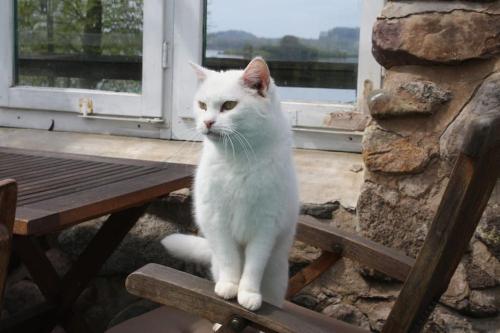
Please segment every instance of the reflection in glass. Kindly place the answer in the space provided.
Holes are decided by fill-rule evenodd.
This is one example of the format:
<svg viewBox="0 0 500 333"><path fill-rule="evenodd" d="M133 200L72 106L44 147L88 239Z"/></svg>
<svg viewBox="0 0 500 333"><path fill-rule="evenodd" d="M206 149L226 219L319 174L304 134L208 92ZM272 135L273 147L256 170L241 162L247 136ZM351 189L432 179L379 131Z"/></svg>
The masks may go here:
<svg viewBox="0 0 500 333"><path fill-rule="evenodd" d="M255 0L251 1L207 0L204 65L214 69L243 68L251 57L259 55L264 57L269 63L273 77L280 87L280 93L283 99L292 100L328 102L354 102L356 94L357 69L359 37L360 1L328 0L303 1L299 0Z"/></svg>
<svg viewBox="0 0 500 333"><path fill-rule="evenodd" d="M16 32L17 36L16 85L51 87L78 88L140 93L142 74L142 50L143 0L75 0L71 1L59 0L16 0Z"/></svg>

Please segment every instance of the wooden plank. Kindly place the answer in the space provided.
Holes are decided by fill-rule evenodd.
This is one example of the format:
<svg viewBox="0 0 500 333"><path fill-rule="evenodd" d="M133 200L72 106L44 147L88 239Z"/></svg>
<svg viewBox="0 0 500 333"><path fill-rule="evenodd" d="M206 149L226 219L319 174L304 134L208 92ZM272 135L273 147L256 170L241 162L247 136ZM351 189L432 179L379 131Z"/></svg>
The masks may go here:
<svg viewBox="0 0 500 333"><path fill-rule="evenodd" d="M68 153L64 153L44 151L39 151L35 150L14 148L2 147L0 145L0 153L10 153L22 155L44 157L59 158L80 160L87 161L97 162L112 163L132 165L139 166L148 166L152 167L165 168L172 164L169 163L152 161L138 160L122 158L105 157L92 155L88 155Z"/></svg>
<svg viewBox="0 0 500 333"><path fill-rule="evenodd" d="M149 174L155 171L148 168L144 168L142 169L135 169L123 171L118 173L114 172L109 173L102 177L96 178L82 182L75 183L68 182L66 186L49 189L40 192L28 194L21 194L19 197L19 205L27 205L36 202L62 196L73 193L91 189L97 186L103 186L133 178Z"/></svg>
<svg viewBox="0 0 500 333"><path fill-rule="evenodd" d="M500 173L500 113L493 118L479 118L472 124L471 131L464 145L464 153L460 154L452 172L449 182L433 222L430 228L423 246L382 331L383 333L419 332L441 296L445 291L463 255L467 249L471 238L486 206Z"/></svg>
<svg viewBox="0 0 500 333"><path fill-rule="evenodd" d="M16 216L16 220L14 224L13 233L16 235L29 235L28 226L28 221L44 221L50 225L58 225L59 217L58 212L51 211L46 209L38 208L33 208L25 206L17 207Z"/></svg>
<svg viewBox="0 0 500 333"><path fill-rule="evenodd" d="M27 158L26 159L13 161L1 162L0 167L0 171L3 172L10 169L15 168L21 165L21 166L25 164L24 163L28 162L28 163L32 160Z"/></svg>
<svg viewBox="0 0 500 333"><path fill-rule="evenodd" d="M366 332L357 327L352 326L346 323L329 318L325 318L328 322L328 327L323 327L310 321L301 313L284 310L264 302L261 308L255 312L250 311L240 306L234 301L227 301L217 297L213 291L215 285L211 282L171 268L155 264L149 264L128 276L126 283L127 290L133 294L156 302L174 307L205 318L213 322L224 322L229 318L237 316L249 321L251 326L267 332L292 333L300 333L341 332L345 333ZM302 313L313 312L301 308Z"/></svg>
<svg viewBox="0 0 500 333"><path fill-rule="evenodd" d="M49 168L33 168L26 170L18 172L15 168L6 170L4 172L4 176L13 177L20 183L24 183L33 179L39 179L49 175L53 174L62 170L67 170L77 168L88 164L82 161L79 162L75 161L69 161L60 165Z"/></svg>
<svg viewBox="0 0 500 333"><path fill-rule="evenodd" d="M340 251L335 253L324 251L321 255L310 264L297 273L291 278L289 279L287 292L286 299L290 300L291 298L316 279L324 272L334 265L342 256Z"/></svg>
<svg viewBox="0 0 500 333"><path fill-rule="evenodd" d="M193 167L186 165L172 165L172 170L165 169L154 173L111 184L101 187L97 187L83 191L30 204L26 211L30 215L25 217L21 214L23 210L17 216L14 232L21 235L34 234L42 234L55 231L73 224L108 214L130 207L145 203L179 189L190 186L192 182ZM41 213L43 211L50 212L51 219L47 221Z"/></svg>
<svg viewBox="0 0 500 333"><path fill-rule="evenodd" d="M14 172L18 175L23 175L30 172L38 170L50 169L56 166L74 163L74 161L67 160L61 159L45 159L41 160L28 160L22 163L14 163L9 167L5 169L0 172L0 177L11 176L6 173Z"/></svg>
<svg viewBox="0 0 500 333"><path fill-rule="evenodd" d="M43 179L47 179L51 177L62 175L74 174L79 171L88 169L90 167L97 167L101 164L96 164L91 162L81 161L75 163L59 167L54 168L51 170L49 169L41 170L25 177L19 178L19 183L24 184L29 183ZM102 164L105 165L114 166L114 164Z"/></svg>
<svg viewBox="0 0 500 333"><path fill-rule="evenodd" d="M68 170L68 172L57 173L56 175L47 175L38 181L34 181L22 184L20 187L20 197L24 197L41 192L46 192L49 190L53 190L61 188L66 188L70 185L82 184L83 183L88 183L88 178L96 180L103 176L115 174L115 175L127 170L130 166L105 165L99 168L94 166L87 169L79 169ZM61 177L57 175L62 174ZM85 177L86 174L89 177Z"/></svg>
<svg viewBox="0 0 500 333"><path fill-rule="evenodd" d="M33 190L39 188L43 185L48 184L56 184L58 185L66 183L64 182L73 180L77 177L83 178L90 177L95 174L104 172L110 170L116 170L116 165L100 164L98 165L90 165L74 170L69 169L67 170L61 171L54 175L47 176L42 179L37 179L29 181L24 183L19 186L20 192L25 193L29 193ZM74 174L76 170L77 174Z"/></svg>
<svg viewBox="0 0 500 333"><path fill-rule="evenodd" d="M384 246L359 236L342 231L328 224L319 222L318 220L310 216L302 215L299 219L297 230L296 238L304 242L318 247L326 251L334 252L337 251L339 246L342 250L342 255L348 258L352 259L377 270L401 281L405 280L411 268L414 263L414 259L407 256L401 252Z"/></svg>
<svg viewBox="0 0 500 333"><path fill-rule="evenodd" d="M26 158L27 157L23 155L13 154L4 153L0 152L0 162L4 163L19 160Z"/></svg>

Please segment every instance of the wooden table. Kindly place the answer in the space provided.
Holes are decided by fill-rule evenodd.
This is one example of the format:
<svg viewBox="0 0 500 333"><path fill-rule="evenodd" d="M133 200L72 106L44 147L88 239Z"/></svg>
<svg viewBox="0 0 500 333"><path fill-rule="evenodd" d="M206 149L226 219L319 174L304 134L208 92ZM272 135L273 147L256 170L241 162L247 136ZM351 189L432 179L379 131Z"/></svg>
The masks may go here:
<svg viewBox="0 0 500 333"><path fill-rule="evenodd" d="M0 322L0 332L31 332L50 331L53 326L60 322L68 331L88 331L76 313L72 313L72 305L143 213L150 202L171 192L192 185L193 166L186 165L57 153L41 152L0 147L0 179L13 178L18 182L19 192L16 216L13 233L13 247L29 271L34 281L39 287L47 302L26 313L22 313ZM48 234L107 214L111 214L68 272L62 278L58 275L37 240L37 236Z"/></svg>

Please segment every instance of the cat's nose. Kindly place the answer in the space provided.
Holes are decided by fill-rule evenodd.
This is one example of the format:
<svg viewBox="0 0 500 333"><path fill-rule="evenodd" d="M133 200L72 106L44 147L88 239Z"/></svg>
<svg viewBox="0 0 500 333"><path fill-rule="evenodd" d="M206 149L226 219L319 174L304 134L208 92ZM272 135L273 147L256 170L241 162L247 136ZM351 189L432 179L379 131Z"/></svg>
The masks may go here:
<svg viewBox="0 0 500 333"><path fill-rule="evenodd" d="M215 122L214 120L205 120L204 122L208 130L209 129L210 129Z"/></svg>

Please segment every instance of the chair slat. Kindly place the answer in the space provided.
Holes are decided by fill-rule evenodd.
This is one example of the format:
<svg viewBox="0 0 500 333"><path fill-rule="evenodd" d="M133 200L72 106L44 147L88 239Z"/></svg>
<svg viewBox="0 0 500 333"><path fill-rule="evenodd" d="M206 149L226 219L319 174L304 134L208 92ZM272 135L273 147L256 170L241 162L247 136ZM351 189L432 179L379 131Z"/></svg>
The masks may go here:
<svg viewBox="0 0 500 333"><path fill-rule="evenodd" d="M342 251L342 255L379 271L401 281L405 280L411 268L414 263L414 259L397 250L389 248L377 243L356 235L348 233L309 216L304 215L299 218L296 238L308 244L316 246L324 250L334 252L340 247Z"/></svg>
<svg viewBox="0 0 500 333"><path fill-rule="evenodd" d="M126 286L130 293L166 305L173 306L177 308L203 317L213 322L224 323L229 318L236 316L249 320L251 326L266 332L291 333L324 333L328 332L357 333L368 333L359 328L337 320L319 315L312 311L289 304L285 304L285 309L281 309L264 302L261 308L255 312L244 309L235 302L225 301L213 293L214 283L171 268L155 264L149 264L128 276ZM316 323L316 316L324 317Z"/></svg>
<svg viewBox="0 0 500 333"><path fill-rule="evenodd" d="M290 300L291 298L316 279L324 272L331 267L342 258L341 252L334 253L326 251L324 251L320 256L307 266L298 272L288 280L288 288L286 296L286 299Z"/></svg>

